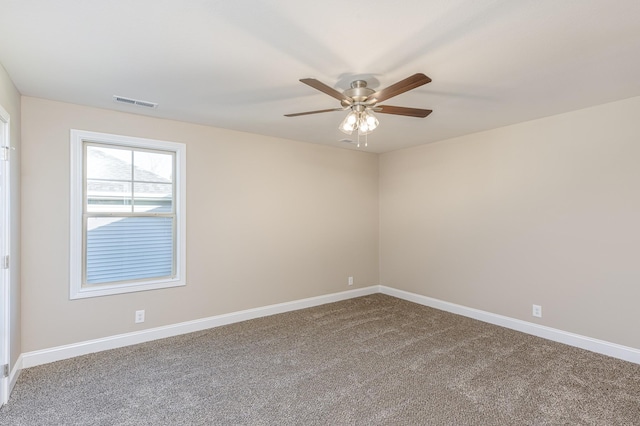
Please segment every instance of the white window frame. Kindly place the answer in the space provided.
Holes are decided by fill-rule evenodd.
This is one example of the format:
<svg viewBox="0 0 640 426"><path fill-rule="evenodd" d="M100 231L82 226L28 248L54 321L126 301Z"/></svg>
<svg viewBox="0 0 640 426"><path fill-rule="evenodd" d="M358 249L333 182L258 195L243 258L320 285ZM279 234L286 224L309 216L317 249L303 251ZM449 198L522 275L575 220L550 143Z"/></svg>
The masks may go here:
<svg viewBox="0 0 640 426"><path fill-rule="evenodd" d="M70 133L70 152L71 162L70 191L70 299L77 299L134 292L182 286L186 285L186 144L180 143L102 133L72 129ZM89 142L131 148L170 151L175 154L175 169L174 173L176 221L174 249L175 255L175 276L166 278L83 286L83 270L84 232L83 228L84 148L84 142Z"/></svg>

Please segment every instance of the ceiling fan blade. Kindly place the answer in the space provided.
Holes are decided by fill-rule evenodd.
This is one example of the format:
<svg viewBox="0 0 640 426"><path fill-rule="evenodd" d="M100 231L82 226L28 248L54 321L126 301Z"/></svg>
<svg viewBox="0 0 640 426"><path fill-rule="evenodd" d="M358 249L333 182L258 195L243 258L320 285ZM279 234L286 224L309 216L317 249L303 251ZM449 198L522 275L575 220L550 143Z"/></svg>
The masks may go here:
<svg viewBox="0 0 640 426"><path fill-rule="evenodd" d="M380 113L400 115L407 116L423 118L428 116L432 111L427 109L410 108L386 105L378 105L373 108L374 111Z"/></svg>
<svg viewBox="0 0 640 426"><path fill-rule="evenodd" d="M432 80L422 73L417 73L386 88L374 93L367 98L366 100L375 99L375 102L380 102L408 91L428 83Z"/></svg>
<svg viewBox="0 0 640 426"><path fill-rule="evenodd" d="M342 111L346 109L342 108L334 108L332 109L328 109L312 111L304 112L297 113L285 114L286 117L294 117L304 115L314 114L327 112L336 111Z"/></svg>
<svg viewBox="0 0 640 426"><path fill-rule="evenodd" d="M347 102L350 104L352 101L351 99L342 93L331 87L313 78L305 78L298 81L308 85L313 88L314 88L339 100Z"/></svg>

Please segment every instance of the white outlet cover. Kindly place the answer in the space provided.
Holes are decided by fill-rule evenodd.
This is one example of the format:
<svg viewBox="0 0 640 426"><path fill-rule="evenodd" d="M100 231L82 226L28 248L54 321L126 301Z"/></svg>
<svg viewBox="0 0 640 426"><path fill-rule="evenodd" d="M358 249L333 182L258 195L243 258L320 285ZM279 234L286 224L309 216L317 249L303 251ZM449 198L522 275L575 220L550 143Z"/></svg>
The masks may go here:
<svg viewBox="0 0 640 426"><path fill-rule="evenodd" d="M532 314L534 317L538 317L541 318L542 316L542 307L539 305L532 305Z"/></svg>

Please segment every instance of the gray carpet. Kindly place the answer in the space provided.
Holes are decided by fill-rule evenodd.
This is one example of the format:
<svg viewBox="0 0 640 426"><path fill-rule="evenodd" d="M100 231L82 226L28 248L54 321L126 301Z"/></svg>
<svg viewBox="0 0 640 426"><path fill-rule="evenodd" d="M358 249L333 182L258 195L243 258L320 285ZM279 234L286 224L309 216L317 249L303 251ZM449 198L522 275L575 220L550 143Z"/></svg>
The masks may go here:
<svg viewBox="0 0 640 426"><path fill-rule="evenodd" d="M0 412L1 425L444 425L640 425L640 366L386 296L378 294L278 315L35 367L23 371L8 404Z"/></svg>

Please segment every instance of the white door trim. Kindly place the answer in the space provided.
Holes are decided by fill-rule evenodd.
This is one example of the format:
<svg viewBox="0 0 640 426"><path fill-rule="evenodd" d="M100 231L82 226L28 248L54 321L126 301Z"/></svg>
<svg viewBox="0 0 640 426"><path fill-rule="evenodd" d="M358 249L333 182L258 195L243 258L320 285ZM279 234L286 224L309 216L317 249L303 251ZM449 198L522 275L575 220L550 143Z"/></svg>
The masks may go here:
<svg viewBox="0 0 640 426"><path fill-rule="evenodd" d="M10 149L10 116L4 108L0 105L0 146L3 151L1 156L7 160L0 160L0 204L0 321L0 406L6 403L9 397L9 375L5 374L4 367L6 364L9 370L10 354L10 325L9 305L10 270L9 265L5 265L5 256L9 256L10 252Z"/></svg>

